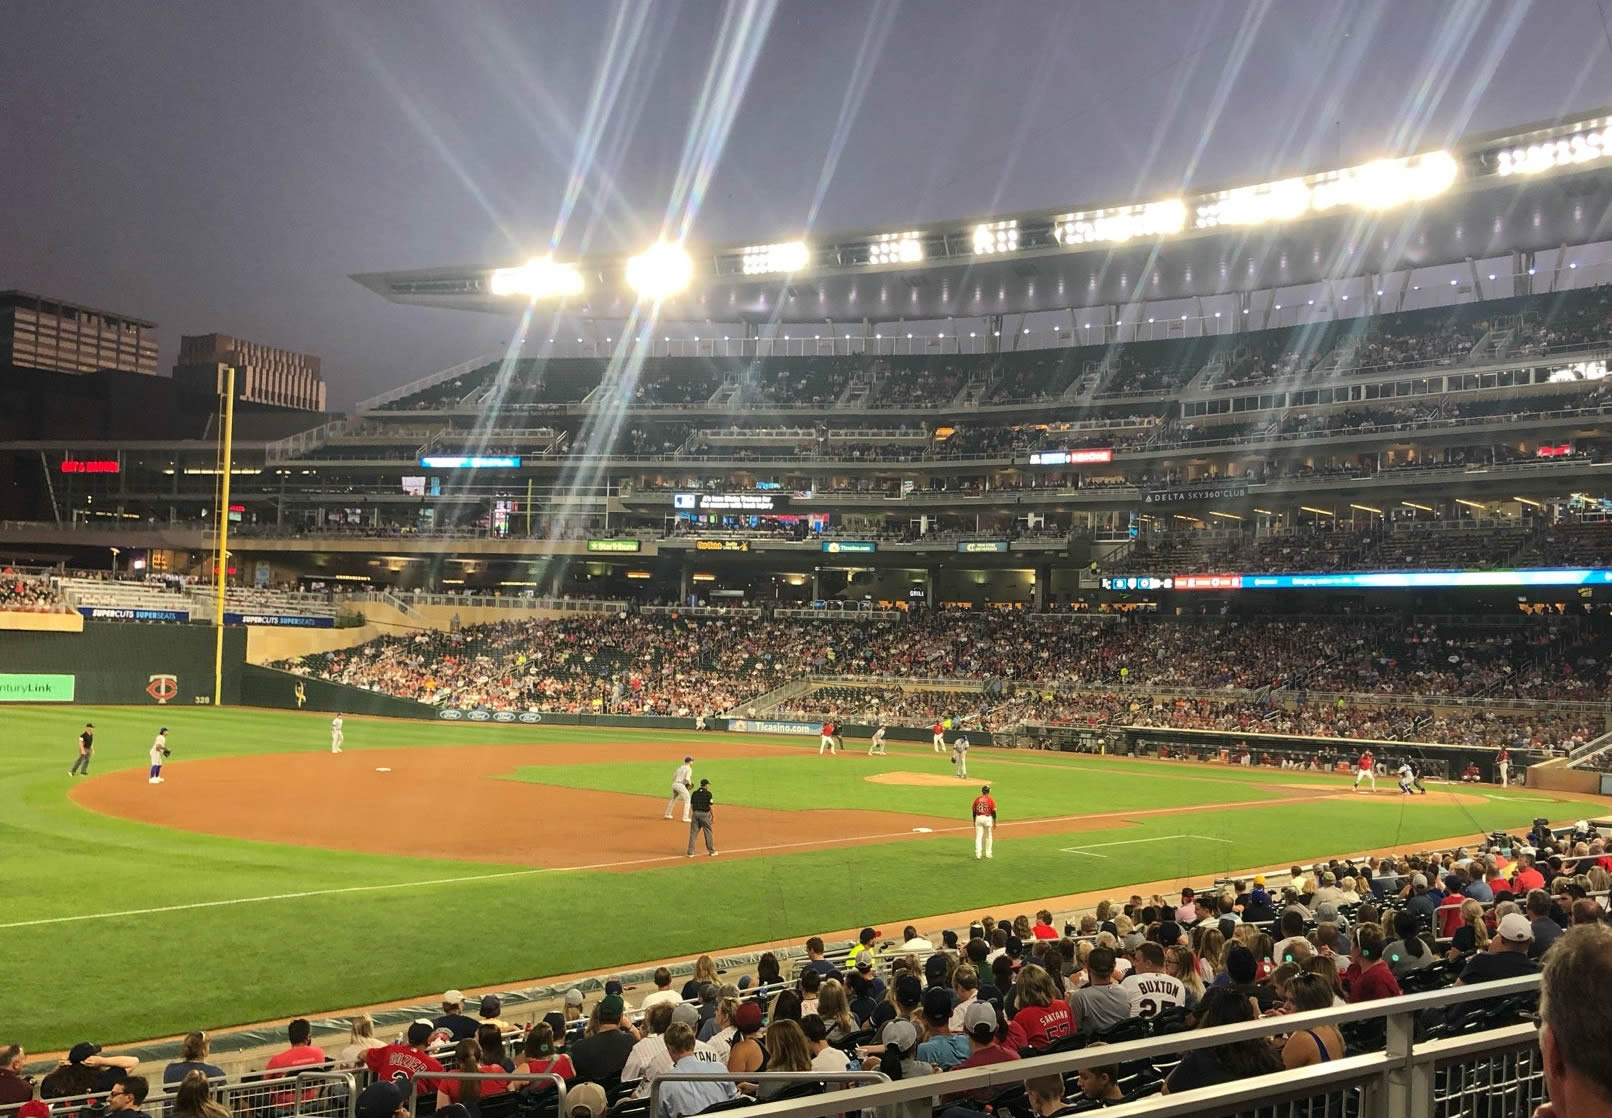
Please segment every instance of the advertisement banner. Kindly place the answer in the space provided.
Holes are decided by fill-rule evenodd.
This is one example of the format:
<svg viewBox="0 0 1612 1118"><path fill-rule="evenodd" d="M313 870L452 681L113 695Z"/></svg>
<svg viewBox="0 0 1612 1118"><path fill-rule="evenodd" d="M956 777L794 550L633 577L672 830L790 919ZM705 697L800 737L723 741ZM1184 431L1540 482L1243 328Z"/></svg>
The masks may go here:
<svg viewBox="0 0 1612 1118"><path fill-rule="evenodd" d="M748 719L729 719L727 727L730 732L745 733L762 733L812 736L821 735L822 723L816 722L776 721Z"/></svg>
<svg viewBox="0 0 1612 1118"><path fill-rule="evenodd" d="M696 540L695 547L696 551L745 552L750 551L750 542L746 540L702 540Z"/></svg>
<svg viewBox="0 0 1612 1118"><path fill-rule="evenodd" d="M76 686L76 676L69 674L38 674L0 673L0 703L40 703L51 702L70 703L74 701Z"/></svg>
<svg viewBox="0 0 1612 1118"><path fill-rule="evenodd" d="M877 544L873 541L823 541L820 549L825 553L833 554L850 553L875 553Z"/></svg>
<svg viewBox="0 0 1612 1118"><path fill-rule="evenodd" d="M791 497L785 493L718 493L674 494L674 508L705 511L768 512L788 509Z"/></svg>
<svg viewBox="0 0 1612 1118"><path fill-rule="evenodd" d="M1612 583L1612 568L1535 568L1504 570L1381 571L1274 574L1223 573L1102 577L1102 589L1128 590L1347 589L1385 589L1606 586Z"/></svg>
<svg viewBox="0 0 1612 1118"><path fill-rule="evenodd" d="M542 723L544 716L538 712L519 712L501 711L493 712L482 709L442 708L437 710L437 718L441 720L458 721L496 722L505 724L516 723L528 725Z"/></svg>
<svg viewBox="0 0 1612 1118"><path fill-rule="evenodd" d="M588 539L587 544L587 551L592 552L621 553L636 553L640 552L642 545L641 541L634 539Z"/></svg>
<svg viewBox="0 0 1612 1118"><path fill-rule="evenodd" d="M87 619L98 620L160 622L187 622L191 616L188 610L144 609L121 607L91 606L80 606L77 611Z"/></svg>
<svg viewBox="0 0 1612 1118"><path fill-rule="evenodd" d="M224 615L224 624L229 625L317 628L335 628L335 618L331 616L258 614L226 611Z"/></svg>
<svg viewBox="0 0 1612 1118"><path fill-rule="evenodd" d="M1005 540L976 540L972 541L959 541L956 545L957 552L970 554L985 553L1000 553L1009 551L1009 542Z"/></svg>
<svg viewBox="0 0 1612 1118"><path fill-rule="evenodd" d="M1244 499L1248 496L1249 490L1247 483L1238 481L1210 481L1165 489L1148 490L1144 493L1143 503L1149 505Z"/></svg>

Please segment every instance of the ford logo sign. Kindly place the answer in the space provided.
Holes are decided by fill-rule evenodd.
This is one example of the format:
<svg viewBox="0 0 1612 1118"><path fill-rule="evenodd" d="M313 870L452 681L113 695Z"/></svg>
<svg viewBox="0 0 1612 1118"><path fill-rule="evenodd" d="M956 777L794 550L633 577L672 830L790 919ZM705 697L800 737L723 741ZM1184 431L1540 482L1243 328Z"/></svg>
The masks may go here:
<svg viewBox="0 0 1612 1118"><path fill-rule="evenodd" d="M477 721L486 721L490 720L491 716L489 712L485 710L473 710L468 712L467 716L470 720Z"/></svg>
<svg viewBox="0 0 1612 1118"><path fill-rule="evenodd" d="M515 721L516 717L514 713L506 711L498 711L493 716L493 721L502 722L506 723Z"/></svg>
<svg viewBox="0 0 1612 1118"><path fill-rule="evenodd" d="M518 715L518 720L523 723L533 724L541 722L541 714L534 712L523 712Z"/></svg>
<svg viewBox="0 0 1612 1118"><path fill-rule="evenodd" d="M445 720L459 720L464 716L462 711L455 709L443 709L438 712L439 718Z"/></svg>

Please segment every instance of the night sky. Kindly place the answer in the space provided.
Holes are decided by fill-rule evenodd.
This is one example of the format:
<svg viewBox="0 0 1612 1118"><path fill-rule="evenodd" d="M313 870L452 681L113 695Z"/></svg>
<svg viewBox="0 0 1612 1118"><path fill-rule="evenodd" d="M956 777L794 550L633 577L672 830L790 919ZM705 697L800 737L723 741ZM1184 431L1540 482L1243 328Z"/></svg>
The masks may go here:
<svg viewBox="0 0 1612 1118"><path fill-rule="evenodd" d="M690 213L694 240L736 241L1080 203L1131 200L1355 162L1612 104L1612 50L1597 0L1479 3L1438 0L1219 2L1212 0L908 0L907 4L804 0L725 6L713 0L640 4L383 0L5 1L0 14L0 288L17 287L157 320L167 368L182 333L226 332L321 355L335 407L494 348L511 334L511 319L393 306L347 279L352 272L451 264L507 264L546 251L558 228L561 255L637 249Z"/></svg>

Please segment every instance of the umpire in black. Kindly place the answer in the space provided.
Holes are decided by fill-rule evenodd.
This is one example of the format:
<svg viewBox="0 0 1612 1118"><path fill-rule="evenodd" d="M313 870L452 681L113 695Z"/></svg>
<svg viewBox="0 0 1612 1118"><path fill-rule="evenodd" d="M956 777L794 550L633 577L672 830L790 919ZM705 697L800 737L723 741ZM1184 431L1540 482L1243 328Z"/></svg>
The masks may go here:
<svg viewBox="0 0 1612 1118"><path fill-rule="evenodd" d="M687 852L687 857L694 858L696 839L702 832L709 856L716 856L712 824L714 820L713 798L709 788L709 780L702 779L690 798L691 818Z"/></svg>

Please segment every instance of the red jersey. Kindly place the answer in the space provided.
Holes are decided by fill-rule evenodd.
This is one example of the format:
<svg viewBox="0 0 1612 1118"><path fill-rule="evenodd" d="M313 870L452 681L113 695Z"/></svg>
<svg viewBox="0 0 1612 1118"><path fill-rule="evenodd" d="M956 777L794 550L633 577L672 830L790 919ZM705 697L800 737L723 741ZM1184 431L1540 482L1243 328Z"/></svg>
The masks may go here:
<svg viewBox="0 0 1612 1118"><path fill-rule="evenodd" d="M438 1086L438 1090L446 1096L451 1104L460 1102L461 1091L465 1080L444 1079ZM510 1082L501 1080L484 1080L479 1082L481 1098L508 1092ZM504 1069L498 1065L479 1065L477 1071L484 1074L504 1074Z"/></svg>
<svg viewBox="0 0 1612 1118"><path fill-rule="evenodd" d="M823 725L821 733L825 736L833 736L835 733L836 725L830 722Z"/></svg>
<svg viewBox="0 0 1612 1118"><path fill-rule="evenodd" d="M1074 1022L1072 1012L1065 1001L1059 998L1046 1007L1028 1006L1021 1009L1015 1014L1008 1027L1009 1043L1016 1048L1044 1048L1057 1040L1070 1036L1074 1031Z"/></svg>
<svg viewBox="0 0 1612 1118"><path fill-rule="evenodd" d="M1034 938L1038 940L1051 940L1059 938L1059 934L1052 926L1038 923L1032 927L1032 933Z"/></svg>
<svg viewBox="0 0 1612 1118"><path fill-rule="evenodd" d="M1369 771L1373 765L1373 755L1369 752L1361 755L1357 763L1359 771Z"/></svg>
<svg viewBox="0 0 1612 1118"><path fill-rule="evenodd" d="M942 723L937 721L932 728L933 735L941 735L944 731L944 727Z"/></svg>
<svg viewBox="0 0 1612 1118"><path fill-rule="evenodd" d="M437 1089L436 1082L422 1077L423 1073L446 1071L442 1064L422 1050L399 1044L392 1044L381 1048L368 1050L365 1054L366 1067L379 1079L392 1080L411 1079L415 1082L417 1093L424 1094Z"/></svg>
<svg viewBox="0 0 1612 1118"><path fill-rule="evenodd" d="M982 794L973 801L971 813L973 817L986 816L995 817L997 809L994 800L988 795Z"/></svg>

